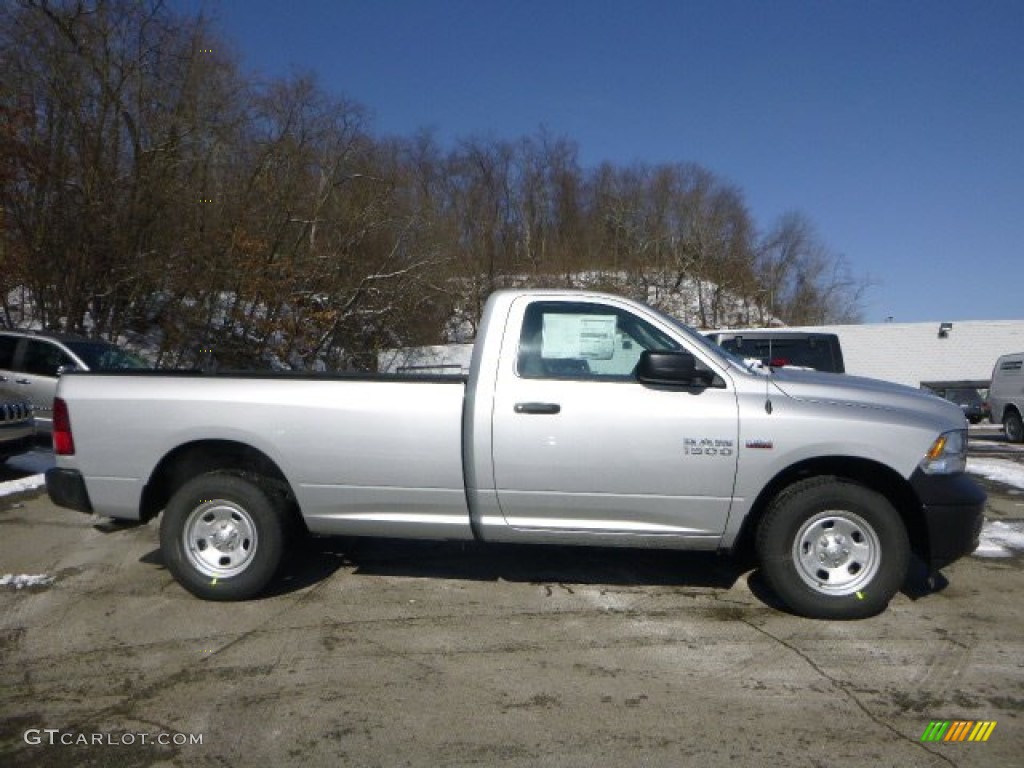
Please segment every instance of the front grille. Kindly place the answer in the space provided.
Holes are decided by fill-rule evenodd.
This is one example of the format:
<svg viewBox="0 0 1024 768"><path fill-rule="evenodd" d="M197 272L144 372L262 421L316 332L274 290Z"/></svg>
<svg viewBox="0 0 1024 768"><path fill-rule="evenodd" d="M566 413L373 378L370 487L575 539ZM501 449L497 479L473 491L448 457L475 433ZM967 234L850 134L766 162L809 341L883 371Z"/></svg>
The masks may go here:
<svg viewBox="0 0 1024 768"><path fill-rule="evenodd" d="M18 422L27 420L32 417L33 409L30 403L16 401L12 402L9 401L0 403L0 422Z"/></svg>

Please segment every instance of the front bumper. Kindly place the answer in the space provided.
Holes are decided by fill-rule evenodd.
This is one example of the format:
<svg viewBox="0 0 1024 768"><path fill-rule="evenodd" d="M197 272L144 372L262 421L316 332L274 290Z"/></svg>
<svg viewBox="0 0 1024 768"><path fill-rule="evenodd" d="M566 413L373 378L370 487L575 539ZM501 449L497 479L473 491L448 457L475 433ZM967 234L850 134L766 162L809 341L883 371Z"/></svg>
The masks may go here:
<svg viewBox="0 0 1024 768"><path fill-rule="evenodd" d="M46 471L45 475L47 492L52 502L57 505L90 514L93 512L84 479L79 471L55 467Z"/></svg>
<svg viewBox="0 0 1024 768"><path fill-rule="evenodd" d="M926 541L918 543L917 552L933 571L937 570L972 552L977 548L984 519L986 493L974 479L965 474L936 476L926 474L917 469L910 481L920 501Z"/></svg>
<svg viewBox="0 0 1024 768"><path fill-rule="evenodd" d="M2 460L31 451L35 446L34 430L27 435L10 439L6 433L0 433L0 460Z"/></svg>
<svg viewBox="0 0 1024 768"><path fill-rule="evenodd" d="M13 403L0 400L0 460L33 450L36 432L36 425L32 417L22 418L26 412L31 416L31 406L26 403L22 405L17 401Z"/></svg>

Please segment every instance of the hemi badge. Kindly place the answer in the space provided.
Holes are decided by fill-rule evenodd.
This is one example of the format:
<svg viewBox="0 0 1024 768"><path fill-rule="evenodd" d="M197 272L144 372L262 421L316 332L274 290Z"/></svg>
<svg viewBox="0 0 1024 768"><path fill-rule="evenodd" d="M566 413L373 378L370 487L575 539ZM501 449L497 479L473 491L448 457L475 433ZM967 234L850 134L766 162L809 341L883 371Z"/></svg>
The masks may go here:
<svg viewBox="0 0 1024 768"><path fill-rule="evenodd" d="M773 449L773 442L769 440L748 440L745 444L748 449L766 449L770 450Z"/></svg>

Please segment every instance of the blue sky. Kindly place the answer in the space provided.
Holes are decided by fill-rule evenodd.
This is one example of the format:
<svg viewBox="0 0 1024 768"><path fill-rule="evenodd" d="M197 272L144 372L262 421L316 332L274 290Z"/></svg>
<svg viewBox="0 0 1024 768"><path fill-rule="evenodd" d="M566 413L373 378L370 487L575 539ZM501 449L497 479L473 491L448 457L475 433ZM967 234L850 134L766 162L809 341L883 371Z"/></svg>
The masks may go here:
<svg viewBox="0 0 1024 768"><path fill-rule="evenodd" d="M1024 3L1019 0L801 0L588 0L420 0L178 0L191 10L204 6L251 75L270 77L313 71L326 91L358 101L369 110L375 134L407 136L429 128L444 145L465 136L512 140L544 129L577 142L581 165L697 162L740 189L759 227L767 230L785 211L800 211L813 221L824 244L847 259L855 274L875 280L864 305L867 322L1024 318Z"/></svg>

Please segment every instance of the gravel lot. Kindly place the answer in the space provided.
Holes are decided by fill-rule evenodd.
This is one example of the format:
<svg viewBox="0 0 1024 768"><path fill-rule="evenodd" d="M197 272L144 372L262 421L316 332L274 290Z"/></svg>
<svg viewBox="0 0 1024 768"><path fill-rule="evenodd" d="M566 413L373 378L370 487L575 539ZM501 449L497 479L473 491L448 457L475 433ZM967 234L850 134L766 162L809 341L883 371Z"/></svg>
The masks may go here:
<svg viewBox="0 0 1024 768"><path fill-rule="evenodd" d="M160 562L155 526L125 527L55 507L38 491L0 499L0 575L46 575L49 583L0 585L0 764L7 766L229 766L238 765L465 766L726 765L823 766L1018 766L1024 738L1024 613L1021 609L1024 557L967 558L946 569L935 591L916 572L885 614L859 623L827 623L796 618L778 609L755 573L741 571L730 559L707 555L551 548L483 548L412 542L322 540L313 542L297 557L274 595L241 605L198 602L175 584ZM920 738L931 720L997 721L986 743L923 743ZM1024 493L987 480L990 519L1024 521ZM1015 455L986 432L979 447L984 455Z"/></svg>

